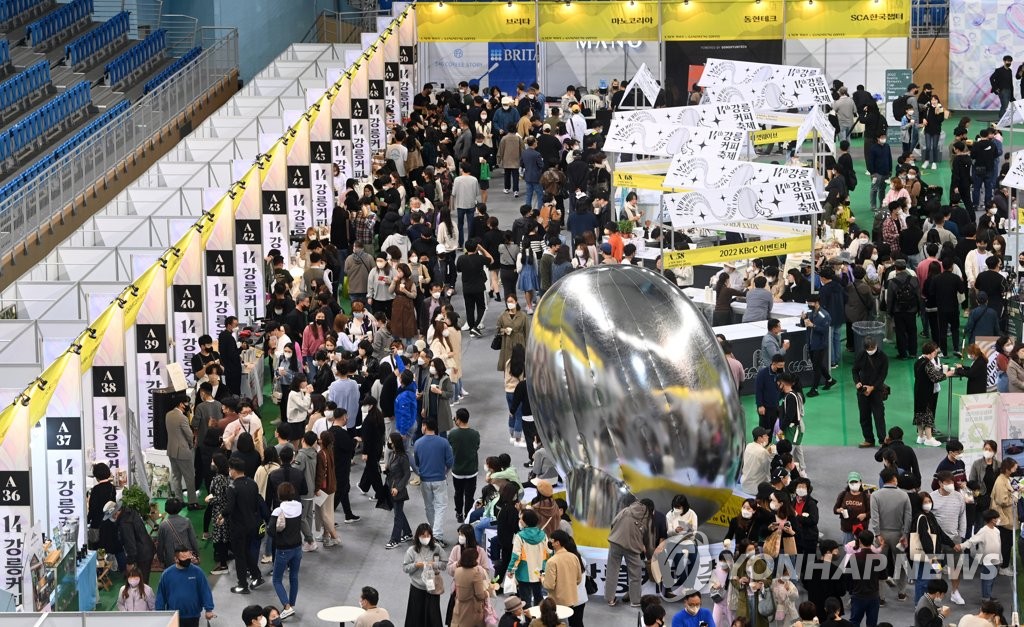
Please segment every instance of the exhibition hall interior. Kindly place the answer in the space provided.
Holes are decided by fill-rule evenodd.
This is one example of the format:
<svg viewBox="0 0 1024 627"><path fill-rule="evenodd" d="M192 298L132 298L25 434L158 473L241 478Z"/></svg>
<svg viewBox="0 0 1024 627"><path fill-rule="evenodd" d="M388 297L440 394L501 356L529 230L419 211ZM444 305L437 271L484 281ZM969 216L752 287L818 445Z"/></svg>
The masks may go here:
<svg viewBox="0 0 1024 627"><path fill-rule="evenodd" d="M1024 556L1024 343L1023 339L1024 1L1014 0L0 0L0 627L354 625L358 627L852 627L1017 627Z"/></svg>

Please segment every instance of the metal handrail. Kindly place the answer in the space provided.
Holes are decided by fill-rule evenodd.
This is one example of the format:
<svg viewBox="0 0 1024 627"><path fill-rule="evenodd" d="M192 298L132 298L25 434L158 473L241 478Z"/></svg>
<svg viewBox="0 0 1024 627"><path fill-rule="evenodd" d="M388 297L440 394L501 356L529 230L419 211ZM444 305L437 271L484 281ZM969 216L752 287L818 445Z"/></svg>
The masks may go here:
<svg viewBox="0 0 1024 627"><path fill-rule="evenodd" d="M0 240L0 258L24 243L31 234L47 226L66 208L87 197L89 187L105 185L106 177L165 127L222 80L237 72L239 60L237 28L228 33L207 47L197 59L139 100L123 115L118 117L9 197L0 199L0 232L6 232Z"/></svg>
<svg viewBox="0 0 1024 627"><path fill-rule="evenodd" d="M361 11L338 12L326 9L319 13L301 40L302 43L353 43L345 42L324 41L326 33L323 25L329 21L347 24L357 29L361 32L371 32L376 31L376 21L378 17L387 17L391 15L389 11L380 8Z"/></svg>

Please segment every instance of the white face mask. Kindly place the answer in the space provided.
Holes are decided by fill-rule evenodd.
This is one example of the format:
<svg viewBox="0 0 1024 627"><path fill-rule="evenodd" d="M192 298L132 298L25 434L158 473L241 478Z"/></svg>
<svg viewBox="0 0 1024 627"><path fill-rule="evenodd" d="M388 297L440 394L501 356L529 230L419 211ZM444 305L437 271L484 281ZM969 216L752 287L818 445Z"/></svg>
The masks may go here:
<svg viewBox="0 0 1024 627"><path fill-rule="evenodd" d="M872 349L870 350L866 350L866 353L869 355L874 355L877 351L877 349Z"/></svg>
<svg viewBox="0 0 1024 627"><path fill-rule="evenodd" d="M922 506L922 510L926 512L931 511L933 503L923 503Z"/></svg>
<svg viewBox="0 0 1024 627"><path fill-rule="evenodd" d="M861 487L861 483L859 482L850 482L849 485L850 490L855 492L859 491Z"/></svg>
<svg viewBox="0 0 1024 627"><path fill-rule="evenodd" d="M878 254L872 254L871 256L871 260L873 261L877 261L878 259Z"/></svg>
<svg viewBox="0 0 1024 627"><path fill-rule="evenodd" d="M779 503L773 501L769 503L769 509L772 511L777 511L779 508Z"/></svg>
<svg viewBox="0 0 1024 627"><path fill-rule="evenodd" d="M260 627L267 627L268 622L266 617L265 616L261 616L260 615L259 620Z"/></svg>
<svg viewBox="0 0 1024 627"><path fill-rule="evenodd" d="M807 489L805 488L797 488L795 491L796 495L800 497L806 497L808 493Z"/></svg>
<svg viewBox="0 0 1024 627"><path fill-rule="evenodd" d="M994 452L989 450L985 450L984 452L983 450L983 457L987 460L993 459L994 457Z"/></svg>
<svg viewBox="0 0 1024 627"><path fill-rule="evenodd" d="M1002 249L1002 245L998 243L994 243L993 245L993 249L996 251L1001 251Z"/></svg>
<svg viewBox="0 0 1024 627"><path fill-rule="evenodd" d="M442 336L447 337L449 337L450 333L450 329L444 329L442 332Z"/></svg>
<svg viewBox="0 0 1024 627"><path fill-rule="evenodd" d="M436 368L432 366L429 369L429 374L432 376L436 376L437 374Z"/></svg>
<svg viewBox="0 0 1024 627"><path fill-rule="evenodd" d="M465 536L460 535L458 538L458 541L460 545L464 545L466 544L466 540Z"/></svg>
<svg viewBox="0 0 1024 627"><path fill-rule="evenodd" d="M682 507L676 507L675 509L674 507L674 512L678 515L682 515L684 512Z"/></svg>
<svg viewBox="0 0 1024 627"><path fill-rule="evenodd" d="M583 258L583 257L585 253L583 252L585 251L579 250L575 253L578 258Z"/></svg>
<svg viewBox="0 0 1024 627"><path fill-rule="evenodd" d="M516 309L517 305L518 304L514 302L510 302L506 305L508 310L513 311Z"/></svg>
<svg viewBox="0 0 1024 627"><path fill-rule="evenodd" d="M424 546L428 545L430 543L431 537L427 536L428 537L420 537L419 539L419 543Z"/></svg>
<svg viewBox="0 0 1024 627"><path fill-rule="evenodd" d="M701 607L695 607L687 605L685 608L686 612L692 616L694 616L699 612L700 608Z"/></svg>
<svg viewBox="0 0 1024 627"><path fill-rule="evenodd" d="M432 299L437 300L440 298L441 293L439 292L432 292L431 295Z"/></svg>
<svg viewBox="0 0 1024 627"><path fill-rule="evenodd" d="M133 577L128 579L128 582L131 587L138 587L141 581L141 579L137 577Z"/></svg>
<svg viewBox="0 0 1024 627"><path fill-rule="evenodd" d="M409 257L409 262L412 264L417 264L418 262L418 258L416 257Z"/></svg>
<svg viewBox="0 0 1024 627"><path fill-rule="evenodd" d="M951 493L954 491L954 484L952 483L943 483L942 485L942 489L944 492Z"/></svg>
<svg viewBox="0 0 1024 627"><path fill-rule="evenodd" d="M741 516L745 519L749 519L753 517L753 511L745 508L741 510Z"/></svg>
<svg viewBox="0 0 1024 627"><path fill-rule="evenodd" d="M361 408L362 413L364 416L368 414L371 410L373 406L371 405L362 405Z"/></svg>
<svg viewBox="0 0 1024 627"><path fill-rule="evenodd" d="M887 139L886 138L882 138L878 140L878 142L880 145L884 145L887 143Z"/></svg>

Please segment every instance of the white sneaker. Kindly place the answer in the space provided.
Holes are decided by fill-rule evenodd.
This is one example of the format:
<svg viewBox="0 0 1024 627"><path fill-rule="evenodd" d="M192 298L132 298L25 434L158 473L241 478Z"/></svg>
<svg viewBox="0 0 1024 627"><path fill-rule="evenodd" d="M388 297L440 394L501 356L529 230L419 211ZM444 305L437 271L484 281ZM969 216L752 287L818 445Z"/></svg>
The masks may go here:
<svg viewBox="0 0 1024 627"><path fill-rule="evenodd" d="M931 163L930 169L934 170L937 169L937 164L933 162L934 163Z"/></svg>
<svg viewBox="0 0 1024 627"><path fill-rule="evenodd" d="M509 442L510 444L515 445L516 441L516 438L512 436L509 437Z"/></svg>
<svg viewBox="0 0 1024 627"><path fill-rule="evenodd" d="M525 440L516 440L514 446L518 448L526 448L527 446Z"/></svg>
<svg viewBox="0 0 1024 627"><path fill-rule="evenodd" d="M959 591L960 590L955 590L949 597L952 602L958 605L964 605L965 602Z"/></svg>
<svg viewBox="0 0 1024 627"><path fill-rule="evenodd" d="M463 331L468 331L470 328L468 324L468 322L464 322L460 329Z"/></svg>
<svg viewBox="0 0 1024 627"><path fill-rule="evenodd" d="M289 618L295 614L295 610L294 607L290 607L281 611L280 616L281 620L285 620L285 619Z"/></svg>
<svg viewBox="0 0 1024 627"><path fill-rule="evenodd" d="M924 444L925 440L926 439L922 436L918 436L916 442L917 440L917 444Z"/></svg>
<svg viewBox="0 0 1024 627"><path fill-rule="evenodd" d="M998 574L1004 576L1012 576L1014 573L1013 569L1009 568L1001 568L998 570Z"/></svg>
<svg viewBox="0 0 1024 627"><path fill-rule="evenodd" d="M261 558L260 563L263 564L268 564L272 562L272 556L266 555L265 555Z"/></svg>
<svg viewBox="0 0 1024 627"><path fill-rule="evenodd" d="M922 443L926 446L933 447L941 447L943 443L934 438L928 438Z"/></svg>
<svg viewBox="0 0 1024 627"><path fill-rule="evenodd" d="M929 167L930 163L930 162L926 160L922 164L922 169L926 169Z"/></svg>
<svg viewBox="0 0 1024 627"><path fill-rule="evenodd" d="M312 552L317 551L319 547L316 542L312 542L308 543L303 543L302 548L302 552Z"/></svg>

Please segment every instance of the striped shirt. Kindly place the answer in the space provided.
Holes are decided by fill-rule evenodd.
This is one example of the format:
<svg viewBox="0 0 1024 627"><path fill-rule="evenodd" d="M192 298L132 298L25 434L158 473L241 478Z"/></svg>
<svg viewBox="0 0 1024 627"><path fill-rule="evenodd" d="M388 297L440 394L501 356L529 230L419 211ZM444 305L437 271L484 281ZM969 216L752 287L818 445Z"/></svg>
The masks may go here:
<svg viewBox="0 0 1024 627"><path fill-rule="evenodd" d="M952 539L957 542L963 539L966 533L966 514L964 498L956 491L948 495L942 495L941 491L936 490L930 493L933 501L933 507L932 512L942 530Z"/></svg>

